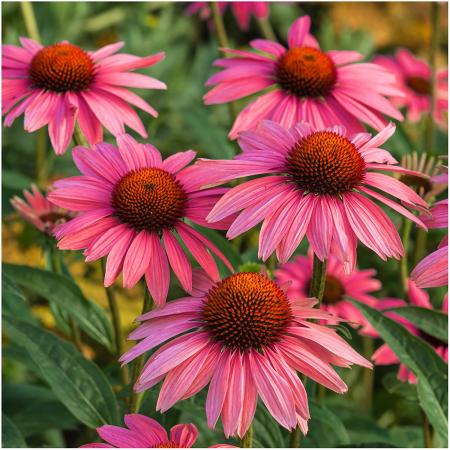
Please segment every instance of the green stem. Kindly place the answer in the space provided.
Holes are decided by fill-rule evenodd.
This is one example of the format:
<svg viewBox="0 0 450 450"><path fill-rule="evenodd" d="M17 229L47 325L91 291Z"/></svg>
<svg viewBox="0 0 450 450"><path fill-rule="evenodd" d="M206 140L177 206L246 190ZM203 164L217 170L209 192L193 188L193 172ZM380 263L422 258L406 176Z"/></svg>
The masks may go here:
<svg viewBox="0 0 450 450"><path fill-rule="evenodd" d="M130 399L130 405L131 413L138 413L139 411L142 399L142 393L136 393L133 388ZM142 355L134 361L134 364L132 370L132 382L135 383L139 376L144 364L144 355ZM145 283L144 284L145 288L143 305L142 310L142 314L144 314L152 309L153 305L152 299Z"/></svg>
<svg viewBox="0 0 450 450"><path fill-rule="evenodd" d="M35 165L37 185L44 188L47 177L47 167L46 163L47 149L46 131L42 128L37 131L36 138L36 154ZM22 1L20 4L22 15L27 33L29 37L37 42L41 41L32 3L27 1Z"/></svg>
<svg viewBox="0 0 450 450"><path fill-rule="evenodd" d="M105 290L112 318L115 340L115 347L117 359L123 354L123 347L122 332L120 316L120 312L118 306L117 300L112 286L108 287L105 287ZM122 383L125 387L129 382L129 378L128 369L126 365L121 368L121 377ZM105 258L101 258L101 263L103 278L105 277L106 271L106 263Z"/></svg>
<svg viewBox="0 0 450 450"><path fill-rule="evenodd" d="M76 125L74 129L73 139L76 145L82 146L85 147L89 147L89 145L87 141L81 131L78 125Z"/></svg>
<svg viewBox="0 0 450 450"><path fill-rule="evenodd" d="M247 431L241 440L240 445L241 448L252 448L253 446L253 426L251 423Z"/></svg>
<svg viewBox="0 0 450 450"><path fill-rule="evenodd" d="M323 297L325 286L326 276L327 262L327 258L322 261L314 254L313 265L313 270L310 287L310 296L317 298L319 302L318 307L320 308Z"/></svg>
<svg viewBox="0 0 450 450"><path fill-rule="evenodd" d="M257 21L261 32L265 39L267 39L273 41L277 41L277 39L273 29L268 19L269 18L258 18Z"/></svg>
<svg viewBox="0 0 450 450"><path fill-rule="evenodd" d="M40 128L42 129L37 130L36 137L36 165L35 163L36 171L36 178L38 186L45 187L47 176L48 169L47 164L47 138L45 128Z"/></svg>
<svg viewBox="0 0 450 450"><path fill-rule="evenodd" d="M366 411L371 412L372 408L373 395L374 385L374 370L367 368L363 368L363 380L364 392L365 396L363 399L363 406ZM363 336L363 353L366 359L370 361L374 351L374 341L371 337Z"/></svg>
<svg viewBox="0 0 450 450"><path fill-rule="evenodd" d="M431 425L426 414L422 411L423 432L424 436L424 443L426 448L433 448L433 430Z"/></svg>
<svg viewBox="0 0 450 450"><path fill-rule="evenodd" d="M28 36L37 42L41 41L39 32L34 12L32 2L26 1L21 1L20 4L21 10Z"/></svg>
<svg viewBox="0 0 450 450"><path fill-rule="evenodd" d="M436 91L435 87L436 81L436 58L439 47L439 2L431 2L431 15L430 19L431 23L431 40L429 60L431 69L430 88L430 107L427 119L425 133L425 151L429 154L433 152L435 122L433 117L436 101Z"/></svg>
<svg viewBox="0 0 450 450"><path fill-rule="evenodd" d="M291 432L290 437L290 448L298 448L300 447L301 437L301 431L299 427L298 426Z"/></svg>
<svg viewBox="0 0 450 450"><path fill-rule="evenodd" d="M403 222L402 240L404 248L404 254L401 258L399 263L400 267L400 271L403 293L406 295L408 287L409 268L408 265L408 255L411 229L412 225L412 221L405 219Z"/></svg>
<svg viewBox="0 0 450 450"><path fill-rule="evenodd" d="M428 234L424 229L421 228L417 230L417 233L415 241L415 249L413 257L413 259L414 267L418 262L422 260L426 253Z"/></svg>
<svg viewBox="0 0 450 450"><path fill-rule="evenodd" d="M218 41L221 48L221 52L226 58L226 53L222 50L229 47L229 42L228 38L222 17L220 13L218 2L211 2L211 6L212 14ZM230 102L229 107L230 115L233 123L237 116L237 110L235 102Z"/></svg>

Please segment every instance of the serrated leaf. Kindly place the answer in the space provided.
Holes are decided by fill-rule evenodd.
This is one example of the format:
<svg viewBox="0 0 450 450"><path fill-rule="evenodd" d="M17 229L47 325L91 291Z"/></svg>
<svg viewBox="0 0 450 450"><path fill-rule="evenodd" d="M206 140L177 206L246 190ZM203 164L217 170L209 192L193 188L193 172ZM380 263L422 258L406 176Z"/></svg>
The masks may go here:
<svg viewBox="0 0 450 450"><path fill-rule="evenodd" d="M27 446L25 441L23 437L15 423L4 414L2 414L2 448L26 448Z"/></svg>
<svg viewBox="0 0 450 450"><path fill-rule="evenodd" d="M8 316L4 322L4 326L10 337L16 344L26 349L30 358L39 368L42 377L49 385L56 396L78 420L92 428L105 424L113 424L118 422L118 405L111 386L105 376L96 364L85 359L72 344L64 341L46 330Z"/></svg>
<svg viewBox="0 0 450 450"><path fill-rule="evenodd" d="M444 342L448 343L448 315L442 312L426 308L415 306L408 306L404 307L392 308L389 310L407 319L421 330L434 337Z"/></svg>
<svg viewBox="0 0 450 450"><path fill-rule="evenodd" d="M361 311L371 324L380 334L383 339L397 356L401 362L411 369L418 378L418 392L420 404L437 433L446 440L448 433L448 393L447 389L448 381L448 366L440 356L436 354L433 348L421 339L411 334L401 325L374 309L364 304L355 301L351 302Z"/></svg>
<svg viewBox="0 0 450 450"><path fill-rule="evenodd" d="M3 264L3 274L7 276L17 284L28 289L55 304L62 310L66 312L83 331L95 340L109 349L113 347L111 336L112 335L111 324L105 312L94 303L85 298L78 286L68 277L41 269L25 266L10 264Z"/></svg>

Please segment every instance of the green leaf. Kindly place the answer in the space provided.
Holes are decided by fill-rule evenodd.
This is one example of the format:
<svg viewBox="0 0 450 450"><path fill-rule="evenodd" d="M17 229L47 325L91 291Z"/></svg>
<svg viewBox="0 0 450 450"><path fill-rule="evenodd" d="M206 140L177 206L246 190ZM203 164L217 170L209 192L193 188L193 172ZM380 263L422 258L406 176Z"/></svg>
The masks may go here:
<svg viewBox="0 0 450 450"><path fill-rule="evenodd" d="M374 309L362 303L354 301L353 303L365 316L397 356L401 362L411 369L418 378L417 386L420 404L437 433L447 440L448 430L448 393L447 389L448 381L448 366L440 356L436 354L433 348L421 339L413 335L401 325Z"/></svg>
<svg viewBox="0 0 450 450"><path fill-rule="evenodd" d="M391 308L389 310L407 319L421 330L434 337L444 342L448 343L448 315L442 312L426 308L415 306L408 306L404 307Z"/></svg>
<svg viewBox="0 0 450 450"><path fill-rule="evenodd" d="M344 425L338 416L327 407L311 402L309 406L310 410L311 419L309 423L309 430L307 435L304 440L303 445L307 447L310 446L309 443L313 443L316 447L336 447L340 445L344 445L349 443L349 436Z"/></svg>
<svg viewBox="0 0 450 450"><path fill-rule="evenodd" d="M398 395L408 400L415 401L418 399L417 393L417 389L416 385L408 383L403 382L398 379L396 373L390 372L383 377L382 381L383 385L388 392L392 394Z"/></svg>
<svg viewBox="0 0 450 450"><path fill-rule="evenodd" d="M95 340L109 349L113 349L111 324L105 312L94 303L85 298L78 286L68 277L41 269L25 266L9 264L4 264L3 269L3 274L9 277L16 283L47 299L48 301L57 305L61 310L66 312L83 331Z"/></svg>
<svg viewBox="0 0 450 450"><path fill-rule="evenodd" d="M20 289L15 284L5 273L3 273L2 280L2 287L3 301L2 303L3 311L10 315L17 317L21 317L22 320L32 323L37 322L37 318L31 314L27 301Z"/></svg>
<svg viewBox="0 0 450 450"><path fill-rule="evenodd" d="M8 316L3 325L13 341L27 350L30 358L39 368L42 376L49 385L56 396L78 420L92 428L105 424L113 424L118 422L118 404L111 387L105 376L95 363L85 359L76 349L73 345L62 340L53 334L43 329Z"/></svg>
<svg viewBox="0 0 450 450"><path fill-rule="evenodd" d="M26 448L27 446L25 441L22 435L16 425L4 414L2 414L2 448Z"/></svg>
<svg viewBox="0 0 450 450"><path fill-rule="evenodd" d="M35 385L14 383L15 384L3 384L2 389L2 403L3 409L17 425L24 437L36 434L40 434L44 431L52 429L75 429L79 423L61 402L57 400L56 396L49 388Z"/></svg>
<svg viewBox="0 0 450 450"><path fill-rule="evenodd" d="M286 443L284 440L280 427L270 414L265 406L259 401L253 422L254 432L253 437L254 443L254 447L269 448L282 448L286 447Z"/></svg>

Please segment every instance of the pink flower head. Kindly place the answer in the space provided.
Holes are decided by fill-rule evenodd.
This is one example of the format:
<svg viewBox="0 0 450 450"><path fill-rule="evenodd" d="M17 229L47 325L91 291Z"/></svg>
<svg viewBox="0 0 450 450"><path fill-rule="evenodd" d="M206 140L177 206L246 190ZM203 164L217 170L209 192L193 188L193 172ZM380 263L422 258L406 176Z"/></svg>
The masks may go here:
<svg viewBox="0 0 450 450"><path fill-rule="evenodd" d="M346 274L341 263L336 257L331 255L327 264L325 287L321 308L331 314L348 322L352 326L360 329L360 333L364 335L369 324L362 314L349 300L355 300L366 304L374 308L378 300L369 293L381 289L381 282L374 278L376 271L372 269L362 270L353 270L350 274ZM313 263L313 255L311 251L309 256L297 256L294 261L283 264L275 273L277 281L280 285L286 284L288 295L293 298L304 299L308 297L311 283Z"/></svg>
<svg viewBox="0 0 450 450"><path fill-rule="evenodd" d="M372 250L384 260L388 257L400 258L404 250L395 226L382 209L366 196L373 197L423 227L423 223L403 206L378 192L374 188L397 198L410 208L426 208L427 204L413 190L394 178L375 171L389 171L421 175L395 165L396 161L386 150L379 148L395 131L395 126L391 124L374 137L367 133L362 133L349 137L344 126L318 129L303 122L288 130L272 121L263 121L257 131L240 132L239 145L244 152L230 161L199 160L198 164L199 172L198 178L204 185L224 183L235 178L258 175L269 175L248 181L232 189L223 196L208 215L207 220L214 222L242 210L227 232L227 238L232 239L263 221L259 241L259 257L265 261L275 249L279 262L286 262L306 235L314 253L322 260L333 252L344 265L347 274L355 267L357 239Z"/></svg>
<svg viewBox="0 0 450 450"><path fill-rule="evenodd" d="M26 201L15 195L11 200L11 204L24 219L38 229L40 231L52 235L55 227L73 218L73 214L51 203L39 190L36 185L32 185L31 192L23 189L23 193Z"/></svg>
<svg viewBox="0 0 450 450"><path fill-rule="evenodd" d="M144 274L148 287L157 306L163 305L168 293L170 277L169 263L184 289L192 292L192 269L188 257L178 241L181 240L193 256L213 280L219 280L218 266L208 250L214 253L232 270L231 265L216 247L191 226L185 223L184 219L211 228L204 218L226 189L208 189L200 190L196 181L190 174L190 168L185 168L197 154L191 150L174 154L163 161L160 152L150 144L141 145L128 135L122 135L117 138L118 148L106 143L97 144L93 150L77 146L73 152L74 161L82 175L60 180L55 183L56 190L48 196L54 204L80 213L76 218L58 227L55 231L59 249L84 250L86 261L93 261L107 255L105 286L111 285L122 270L124 287L133 287ZM226 222L214 228L227 228Z"/></svg>
<svg viewBox="0 0 450 450"><path fill-rule="evenodd" d="M418 263L411 273L411 279L421 288L428 288L448 285L448 235L446 235L439 245L438 249L427 256ZM434 204L430 211L433 216L425 216L422 218L429 228L448 228L448 198Z"/></svg>
<svg viewBox="0 0 450 450"><path fill-rule="evenodd" d="M408 112L408 119L412 122L417 122L423 114L430 112L431 82L431 68L425 61L418 59L406 49L400 49L396 52L395 57L381 56L377 56L373 62L382 66L397 76L397 88L402 91L404 95L400 97L393 96L392 101L398 107L405 107ZM445 114L448 110L448 69L439 71L436 75L436 104L433 112L436 122L444 126L447 121Z"/></svg>
<svg viewBox="0 0 450 450"><path fill-rule="evenodd" d="M392 312L386 312L385 315L398 322L406 328L413 334L420 337L430 344L435 350L438 355L448 362L448 345L436 338L418 329L410 322L404 318ZM412 305L429 309L433 309L428 293L418 288L412 280L408 280L408 294L409 300ZM384 344L373 354L372 359L376 365L384 365L399 364L399 359L387 344ZM414 374L404 364L400 364L398 375L399 380L415 384L417 380ZM386 299L379 301L378 306L381 310L406 306L408 305L402 300L398 299ZM447 296L443 300L442 311L448 315Z"/></svg>
<svg viewBox="0 0 450 450"><path fill-rule="evenodd" d="M250 42L251 47L264 53L254 53L240 50L224 49L232 57L216 60L215 65L224 69L207 80L207 86L216 86L204 96L205 103L209 105L229 102L253 94L270 87L275 87L251 103L238 115L229 135L231 139L235 139L240 131L254 130L261 120L269 119L278 123L285 127L291 127L300 121L306 121L312 124L315 128L320 129L340 123L352 133L365 131L360 122L366 123L380 131L386 124L383 114L402 121L403 116L384 96L389 95L404 95L395 85L395 76L381 66L371 63L353 64L362 59L363 55L353 51L321 51L317 41L309 34L310 19L307 15L295 20L288 33L288 49L278 43L267 40L257 39Z"/></svg>
<svg viewBox="0 0 450 450"><path fill-rule="evenodd" d="M231 8L241 30L246 31L249 29L250 19L252 15L258 18L267 18L269 15L269 6L267 2L250 1L252 2L218 2L219 9L222 15L228 5L231 5ZM206 20L210 18L211 14L210 8L207 2L191 2L186 9L186 14L191 15L198 13L202 20Z"/></svg>
<svg viewBox="0 0 450 450"><path fill-rule="evenodd" d="M292 429L298 425L305 434L309 417L307 395L297 371L338 393L346 393L347 387L331 365L346 367L354 363L370 368L371 364L353 350L334 330L312 322L307 319L331 319L330 315L313 307L316 299L290 299L278 285L263 274L244 272L235 274L218 282L213 282L200 272L195 272L193 296L172 301L163 308L146 313L136 319L143 323L130 334L129 339L142 340L120 358L121 363L128 363L140 355L168 341L149 357L134 387L139 392L149 389L164 379L156 408L163 413L179 401L195 395L209 383L206 408L208 426L213 428L221 415L225 436L244 435L253 419L259 395L272 416L285 428Z"/></svg>
<svg viewBox="0 0 450 450"><path fill-rule="evenodd" d="M151 77L131 71L151 66L164 58L164 52L143 58L128 54L115 54L125 43L120 42L106 46L94 52L88 52L66 41L46 47L28 38L19 38L23 47L8 45L2 45L2 114L7 114L4 122L4 126L11 126L15 119L24 113L24 127L26 131L33 132L47 124L51 142L56 154L64 154L72 137L76 120L88 142L92 145L102 141L102 125L115 136L125 132L125 124L142 136L148 137L144 126L136 113L128 104L135 106L156 117L157 113L148 103L126 88L167 89L165 84Z"/></svg>
<svg viewBox="0 0 450 450"><path fill-rule="evenodd" d="M198 435L198 429L192 424L179 424L171 428L169 437L165 429L155 420L146 416L139 414L129 414L124 416L124 421L127 428L111 425L105 425L97 428L98 435L108 443L93 443L84 445L79 448L191 448L197 439ZM220 444L212 446L215 448L227 447L232 449L236 447L226 444Z"/></svg>

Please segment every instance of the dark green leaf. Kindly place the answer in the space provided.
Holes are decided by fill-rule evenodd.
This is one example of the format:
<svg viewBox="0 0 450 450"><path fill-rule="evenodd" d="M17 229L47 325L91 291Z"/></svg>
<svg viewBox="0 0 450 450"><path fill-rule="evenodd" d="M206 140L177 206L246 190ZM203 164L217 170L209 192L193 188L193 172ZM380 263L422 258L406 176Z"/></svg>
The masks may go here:
<svg viewBox="0 0 450 450"><path fill-rule="evenodd" d="M407 319L421 330L434 337L444 342L448 342L448 315L442 312L421 307L415 306L407 306L405 307L401 307L389 309L391 311Z"/></svg>
<svg viewBox="0 0 450 450"><path fill-rule="evenodd" d="M35 434L41 434L44 430L55 429L73 429L77 427L78 422L62 403L58 401L54 393L48 387L26 384L3 384L2 389L2 403L3 409L8 415L17 425L19 429L25 437Z"/></svg>
<svg viewBox="0 0 450 450"><path fill-rule="evenodd" d="M10 337L16 344L26 348L30 357L39 368L42 376L52 389L56 396L78 420L91 427L96 427L105 424L117 423L118 417L118 404L111 387L105 376L93 362L87 360L77 351L73 345L62 340L48 331L21 321L8 317L4 325Z"/></svg>
<svg viewBox="0 0 450 450"><path fill-rule="evenodd" d="M389 393L393 394L398 395L412 401L417 401L417 389L416 385L408 383L403 382L398 379L396 373L390 372L383 377L382 381L383 385Z"/></svg>
<svg viewBox="0 0 450 450"><path fill-rule="evenodd" d="M327 407L311 402L309 406L310 410L311 419L308 424L309 430L303 442L304 446L309 447L310 442L319 447L335 447L341 445L349 444L349 436L340 418Z"/></svg>
<svg viewBox="0 0 450 450"><path fill-rule="evenodd" d="M354 301L353 303L377 330L383 339L390 347L402 363L411 369L418 378L418 392L420 404L434 428L443 438L447 439L448 431L448 393L447 389L448 381L448 366L441 357L437 355L433 348L421 339L411 334L401 325L374 309L364 304Z"/></svg>
<svg viewBox="0 0 450 450"><path fill-rule="evenodd" d="M7 274L3 273L2 280L2 288L3 302L2 300L3 311L12 316L19 317L23 320L34 324L37 320L31 313L26 299L20 289L15 284Z"/></svg>
<svg viewBox="0 0 450 450"><path fill-rule="evenodd" d="M9 277L18 284L45 298L56 305L72 317L75 322L81 329L98 342L110 349L112 348L111 334L112 335L110 322L105 312L94 303L86 299L77 285L66 276L40 269L31 267L9 264L4 264L3 269L3 274Z"/></svg>
<svg viewBox="0 0 450 450"><path fill-rule="evenodd" d="M2 448L26 448L27 446L23 437L16 425L4 414L2 414Z"/></svg>

